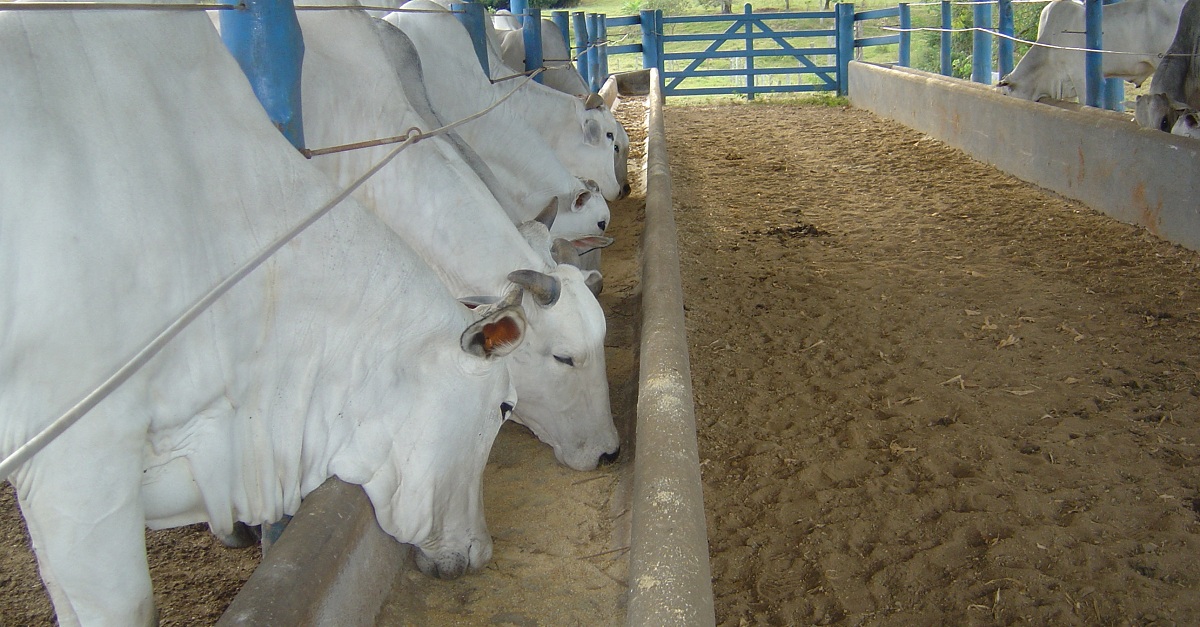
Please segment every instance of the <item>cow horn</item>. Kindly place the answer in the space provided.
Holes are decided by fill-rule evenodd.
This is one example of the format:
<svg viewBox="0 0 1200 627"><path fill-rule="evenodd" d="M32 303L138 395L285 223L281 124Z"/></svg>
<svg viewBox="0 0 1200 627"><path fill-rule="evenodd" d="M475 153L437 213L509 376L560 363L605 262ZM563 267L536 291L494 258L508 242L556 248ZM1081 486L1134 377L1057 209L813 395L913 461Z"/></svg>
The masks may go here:
<svg viewBox="0 0 1200 627"><path fill-rule="evenodd" d="M556 263L572 265L578 267L580 264L580 255L571 241L563 238L555 238L551 252L552 257Z"/></svg>
<svg viewBox="0 0 1200 627"><path fill-rule="evenodd" d="M599 109L603 107L605 103L602 97L596 93L589 93L584 102L585 110Z"/></svg>
<svg viewBox="0 0 1200 627"><path fill-rule="evenodd" d="M556 218L558 210L557 204L558 200L557 197L553 197L546 206L534 219L534 221L541 223L549 230L552 226Z"/></svg>
<svg viewBox="0 0 1200 627"><path fill-rule="evenodd" d="M532 295L537 303L543 307L553 306L557 301L561 292L559 280L552 276L532 270L525 269L513 271L507 276L508 280L520 286Z"/></svg>

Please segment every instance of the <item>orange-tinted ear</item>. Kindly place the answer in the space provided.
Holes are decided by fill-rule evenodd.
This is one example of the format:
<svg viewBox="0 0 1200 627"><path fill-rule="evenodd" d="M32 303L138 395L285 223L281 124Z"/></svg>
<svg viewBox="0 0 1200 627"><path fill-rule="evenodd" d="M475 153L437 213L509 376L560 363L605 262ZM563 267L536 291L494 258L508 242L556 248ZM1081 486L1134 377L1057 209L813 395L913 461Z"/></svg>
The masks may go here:
<svg viewBox="0 0 1200 627"><path fill-rule="evenodd" d="M468 327L460 338L461 347L466 352L484 358L501 357L510 353L518 347L524 339L525 329L525 317L520 307L509 306L488 314Z"/></svg>

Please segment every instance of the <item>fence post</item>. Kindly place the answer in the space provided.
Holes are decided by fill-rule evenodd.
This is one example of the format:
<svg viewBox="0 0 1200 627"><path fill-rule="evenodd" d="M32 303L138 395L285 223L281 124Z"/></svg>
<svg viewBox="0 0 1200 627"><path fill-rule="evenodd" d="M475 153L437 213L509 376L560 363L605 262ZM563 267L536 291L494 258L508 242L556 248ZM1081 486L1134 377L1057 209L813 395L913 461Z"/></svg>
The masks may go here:
<svg viewBox="0 0 1200 627"><path fill-rule="evenodd" d="M509 5L510 12L523 26L523 15L525 14L527 7L527 0L510 0Z"/></svg>
<svg viewBox="0 0 1200 627"><path fill-rule="evenodd" d="M552 20L560 32L569 55L571 39L570 41L569 15L569 11L559 10L552 11Z"/></svg>
<svg viewBox="0 0 1200 627"><path fill-rule="evenodd" d="M753 11L751 3L745 3L743 10L743 22L745 29L745 64L746 96L748 100L753 100L755 92L754 61L753 52L754 48L753 41L753 33L751 20Z"/></svg>
<svg viewBox="0 0 1200 627"><path fill-rule="evenodd" d="M486 39L484 8L482 4L469 0L462 3L452 3L450 7L454 14L465 27L470 37L478 59L486 76L491 76Z"/></svg>
<svg viewBox="0 0 1200 627"><path fill-rule="evenodd" d="M1104 89L1103 85L1102 54L1099 50L1103 48L1102 23L1102 7L1101 0L1085 0L1085 47L1089 49L1085 54L1085 67L1086 105L1094 107L1103 107Z"/></svg>
<svg viewBox="0 0 1200 627"><path fill-rule="evenodd" d="M292 0L247 0L245 10L220 11L221 38L249 80L254 92L272 122L298 150L304 147L300 84L304 47L303 40Z"/></svg>
<svg viewBox="0 0 1200 627"><path fill-rule="evenodd" d="M950 0L941 0L940 4L941 12L940 55L940 71L943 76L952 76L953 72L951 49L952 9Z"/></svg>
<svg viewBox="0 0 1200 627"><path fill-rule="evenodd" d="M898 56L898 65L902 67L911 67L911 11L908 3L898 3L900 38Z"/></svg>
<svg viewBox="0 0 1200 627"><path fill-rule="evenodd" d="M1111 78L1105 80L1105 107L1111 110L1121 112L1125 111L1124 100L1124 83L1123 79L1117 78ZM1119 0L1103 0L1103 5L1115 4Z"/></svg>
<svg viewBox="0 0 1200 627"><path fill-rule="evenodd" d="M848 65L854 53L854 5L850 3L839 3L835 4L835 20L837 35L837 52L836 56L838 95L843 96L848 96Z"/></svg>
<svg viewBox="0 0 1200 627"><path fill-rule="evenodd" d="M992 34L975 29L973 33L972 71L972 81L984 84L991 84ZM991 29L992 14L991 5L981 3L974 5L973 22L973 27L977 29Z"/></svg>
<svg viewBox="0 0 1200 627"><path fill-rule="evenodd" d="M587 54L588 64L589 88L593 93L598 93L601 79L600 75L600 65L598 45L599 33L599 16L595 13L587 13L586 17L588 50Z"/></svg>
<svg viewBox="0 0 1200 627"><path fill-rule="evenodd" d="M608 57L607 18L606 14L598 14L598 49L600 53L599 60L599 64L600 76L598 82L602 85L609 75Z"/></svg>
<svg viewBox="0 0 1200 627"><path fill-rule="evenodd" d="M573 12L571 17L574 33L574 54L576 68L580 75L586 85L590 85L589 63L586 21L584 12Z"/></svg>
<svg viewBox="0 0 1200 627"><path fill-rule="evenodd" d="M639 12L642 43L643 69L658 68L660 73L663 69L658 54L658 46L657 39L659 34L656 28L655 11L651 9L644 9Z"/></svg>
<svg viewBox="0 0 1200 627"><path fill-rule="evenodd" d="M1013 36L1015 30L1012 0L998 0L998 29L1001 34L1008 37L1000 37L998 41L998 70L1001 77L1007 76L1014 68L1014 42L1008 38Z"/></svg>
<svg viewBox="0 0 1200 627"><path fill-rule="evenodd" d="M522 33L525 52L525 71L529 72L543 67L544 62L542 46L541 27L541 11L537 8L527 8L522 19ZM544 82L543 74L539 74L533 79L540 83Z"/></svg>

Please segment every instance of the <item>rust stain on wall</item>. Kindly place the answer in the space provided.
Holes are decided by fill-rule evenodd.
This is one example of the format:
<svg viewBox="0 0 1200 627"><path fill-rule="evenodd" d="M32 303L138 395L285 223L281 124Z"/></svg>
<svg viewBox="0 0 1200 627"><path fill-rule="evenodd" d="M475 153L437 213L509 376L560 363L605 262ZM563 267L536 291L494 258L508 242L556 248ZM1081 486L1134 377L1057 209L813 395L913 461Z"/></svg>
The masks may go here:
<svg viewBox="0 0 1200 627"><path fill-rule="evenodd" d="M1082 146L1077 147L1078 161L1077 184L1083 185L1086 173L1086 169L1084 152Z"/></svg>
<svg viewBox="0 0 1200 627"><path fill-rule="evenodd" d="M1133 189L1132 197L1134 205L1137 210L1139 218L1139 223L1156 236L1160 235L1161 216L1162 204L1161 200L1156 204L1152 205L1146 197L1146 190L1144 182L1139 182Z"/></svg>

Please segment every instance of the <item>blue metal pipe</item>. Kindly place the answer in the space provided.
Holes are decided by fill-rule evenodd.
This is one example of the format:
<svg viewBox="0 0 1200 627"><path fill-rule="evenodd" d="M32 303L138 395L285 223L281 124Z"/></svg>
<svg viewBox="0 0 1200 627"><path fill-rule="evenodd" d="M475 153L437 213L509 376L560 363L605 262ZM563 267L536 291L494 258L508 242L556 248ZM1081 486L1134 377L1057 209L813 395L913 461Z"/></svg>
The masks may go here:
<svg viewBox="0 0 1200 627"><path fill-rule="evenodd" d="M551 15L551 19L559 30L569 54L571 42L570 35L570 15L569 11L561 10L554 10Z"/></svg>
<svg viewBox="0 0 1200 627"><path fill-rule="evenodd" d="M1104 90L1103 83L1102 56L1101 50L1103 46L1103 25L1101 0L1085 0L1084 4L1085 12L1085 45L1089 50L1085 55L1085 74L1086 96L1085 105L1096 107L1103 107Z"/></svg>
<svg viewBox="0 0 1200 627"><path fill-rule="evenodd" d="M525 54L525 71L529 72L543 67L544 61L543 57L541 31L541 10L536 8L527 8L522 19L522 31ZM540 83L544 81L543 74L538 74L534 80Z"/></svg>
<svg viewBox="0 0 1200 627"><path fill-rule="evenodd" d="M466 29L471 40L482 69L485 75L491 77L484 20L484 8L482 4L471 1L451 4L451 9Z"/></svg>
<svg viewBox="0 0 1200 627"><path fill-rule="evenodd" d="M940 71L943 76L950 76L953 74L951 50L952 9L950 0L941 0L941 26L942 30L940 34Z"/></svg>
<svg viewBox="0 0 1200 627"><path fill-rule="evenodd" d="M304 145L300 87L304 45L292 0L246 0L246 9L220 12L221 38L249 80L253 90L272 122L296 148L302 149Z"/></svg>
<svg viewBox="0 0 1200 627"><path fill-rule="evenodd" d="M1014 69L1014 42L1010 39L1001 36L998 41L998 69L1001 77L1007 76ZM998 28L1000 33L1009 37L1014 36L1015 27L1012 0L998 0L999 23Z"/></svg>
<svg viewBox="0 0 1200 627"><path fill-rule="evenodd" d="M972 73L972 81L984 84L991 84L992 62L992 34L976 30L973 34ZM974 6L973 19L973 27L980 29L991 29L992 11L990 4L978 4Z"/></svg>
<svg viewBox="0 0 1200 627"><path fill-rule="evenodd" d="M572 12L572 24L574 32L574 53L576 68L586 85L590 85L589 58L587 55L588 45L586 18L584 12Z"/></svg>
<svg viewBox="0 0 1200 627"><path fill-rule="evenodd" d="M599 36L599 15L595 13L586 13L587 36L588 46L587 50L589 86L590 91L595 92L599 91L601 79L600 70L599 50L597 48Z"/></svg>
<svg viewBox="0 0 1200 627"><path fill-rule="evenodd" d="M848 95L848 65L853 56L854 50L854 5L850 3L836 3L835 8L835 19L837 34L837 52L836 57L838 94L842 96Z"/></svg>
<svg viewBox="0 0 1200 627"><path fill-rule="evenodd" d="M642 42L643 69L658 68L661 74L662 70L661 59L658 54L658 45L657 41L658 33L655 27L655 10L645 9L639 12Z"/></svg>
<svg viewBox="0 0 1200 627"><path fill-rule="evenodd" d="M1124 100L1124 83L1123 79L1117 78L1110 78L1105 80L1105 105L1108 109L1119 112L1125 111ZM1119 0L1103 0L1104 5L1114 4Z"/></svg>
<svg viewBox="0 0 1200 627"><path fill-rule="evenodd" d="M898 6L900 34L900 38L898 54L898 65L902 67L911 67L911 12L909 4L905 3L899 3Z"/></svg>
<svg viewBox="0 0 1200 627"><path fill-rule="evenodd" d="M599 62L600 77L598 82L601 84L606 81L609 75L608 58L608 44L606 15L600 13L598 19L598 24L599 34L598 38Z"/></svg>
<svg viewBox="0 0 1200 627"><path fill-rule="evenodd" d="M525 14L527 7L527 0L510 0L509 5L510 13L516 17L519 22L523 23L523 15Z"/></svg>

